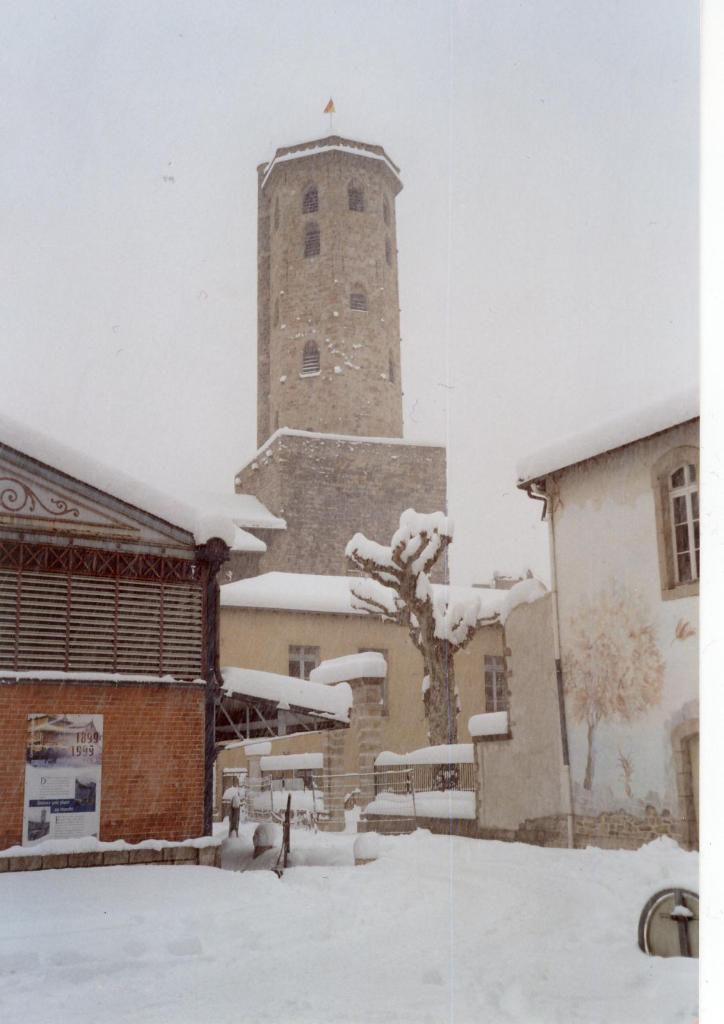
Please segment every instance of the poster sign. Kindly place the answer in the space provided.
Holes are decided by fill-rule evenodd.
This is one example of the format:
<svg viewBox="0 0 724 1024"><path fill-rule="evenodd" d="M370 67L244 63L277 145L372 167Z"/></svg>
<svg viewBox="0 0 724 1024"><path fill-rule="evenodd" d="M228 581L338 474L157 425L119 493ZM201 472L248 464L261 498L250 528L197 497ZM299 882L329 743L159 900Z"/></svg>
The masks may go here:
<svg viewBox="0 0 724 1024"><path fill-rule="evenodd" d="M28 714L23 832L23 846L47 840L99 835L101 775L103 736L103 715L41 714Z"/></svg>

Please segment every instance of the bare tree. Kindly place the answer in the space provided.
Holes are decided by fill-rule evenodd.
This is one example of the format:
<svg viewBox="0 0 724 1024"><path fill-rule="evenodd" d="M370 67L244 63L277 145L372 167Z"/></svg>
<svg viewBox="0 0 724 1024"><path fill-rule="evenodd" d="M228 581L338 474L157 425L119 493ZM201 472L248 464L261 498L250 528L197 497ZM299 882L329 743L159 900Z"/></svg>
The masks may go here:
<svg viewBox="0 0 724 1024"><path fill-rule="evenodd" d="M570 699L574 719L587 725L588 753L583 785L586 790L592 789L594 769L594 736L597 725L603 718L629 721L659 702L663 684L664 664L655 635L640 598L621 589L613 588L581 607L570 623L571 636L565 661L565 687Z"/></svg>
<svg viewBox="0 0 724 1024"><path fill-rule="evenodd" d="M356 534L347 546L346 553L351 562L369 578L352 583L353 604L357 607L406 627L413 642L422 655L426 682L423 688L430 742L434 744L457 743L457 699L454 670L454 655L472 639L478 624L479 600L476 596L453 600L449 586L431 584L429 574L452 541L452 524L443 513L419 514L410 509L402 513L399 527L388 546L369 540L362 534Z"/></svg>

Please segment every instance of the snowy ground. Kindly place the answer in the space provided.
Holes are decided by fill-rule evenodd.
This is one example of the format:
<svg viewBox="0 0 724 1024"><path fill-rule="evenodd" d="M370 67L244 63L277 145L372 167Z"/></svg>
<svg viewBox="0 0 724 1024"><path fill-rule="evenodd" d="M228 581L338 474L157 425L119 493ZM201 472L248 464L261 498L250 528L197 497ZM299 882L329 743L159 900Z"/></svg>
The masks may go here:
<svg viewBox="0 0 724 1024"><path fill-rule="evenodd" d="M637 949L636 932L639 911L652 892L672 883L696 889L698 859L663 839L639 852L567 851L435 836L425 832L380 839L380 860L367 866L353 867L353 835L324 835L293 831L296 866L279 879L270 871L236 872L193 866L126 866L0 875L0 1018L10 1024L103 1024L107 1022L215 1024L226 1021L274 1024L434 1024L567 1022L692 1024L696 1016L697 961L648 958ZM246 825L228 853L242 857L254 827Z"/></svg>

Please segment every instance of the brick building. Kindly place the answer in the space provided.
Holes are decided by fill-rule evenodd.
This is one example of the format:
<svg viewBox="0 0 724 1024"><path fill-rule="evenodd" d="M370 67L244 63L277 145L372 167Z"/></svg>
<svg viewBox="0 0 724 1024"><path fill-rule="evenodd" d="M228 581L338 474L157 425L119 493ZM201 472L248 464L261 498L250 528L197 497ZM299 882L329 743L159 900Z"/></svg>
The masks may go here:
<svg viewBox="0 0 724 1024"><path fill-rule="evenodd" d="M218 568L234 538L234 523L223 517L210 518L4 419L0 424L0 791L0 848L27 841L32 828L23 829L26 762L33 762L39 742L51 769L62 759L72 765L62 783L69 793L54 792L55 804L68 808L74 794L80 805L97 786L101 814L95 830L101 840L157 838L180 839L210 830L215 698L218 685ZM93 765L101 775L72 770L73 745L50 743L42 730L34 746L31 723L68 733L74 719L103 731L102 763ZM34 835L41 835L52 802L41 802ZM59 823L68 835L70 815ZM78 736L78 747L88 739L84 729Z"/></svg>

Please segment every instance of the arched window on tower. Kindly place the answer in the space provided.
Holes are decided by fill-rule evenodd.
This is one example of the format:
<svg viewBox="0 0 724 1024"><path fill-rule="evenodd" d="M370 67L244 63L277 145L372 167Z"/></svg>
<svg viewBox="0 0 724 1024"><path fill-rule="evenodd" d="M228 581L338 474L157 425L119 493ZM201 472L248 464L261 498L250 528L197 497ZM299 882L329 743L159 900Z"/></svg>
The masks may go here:
<svg viewBox="0 0 724 1024"><path fill-rule="evenodd" d="M353 183L348 186L348 206L350 211L361 212L365 212L365 204L364 191L360 185Z"/></svg>
<svg viewBox="0 0 724 1024"><path fill-rule="evenodd" d="M392 264L392 248L391 243L389 238L385 238L385 258L388 265L391 266Z"/></svg>
<svg viewBox="0 0 724 1024"><path fill-rule="evenodd" d="M275 198L274 209L274 228L276 231L279 227L280 221L280 216L279 201L278 196Z"/></svg>
<svg viewBox="0 0 724 1024"><path fill-rule="evenodd" d="M304 240L304 257L310 257L319 256L321 249L321 243L319 226L314 222L305 225Z"/></svg>
<svg viewBox="0 0 724 1024"><path fill-rule="evenodd" d="M311 185L304 191L302 202L302 210L303 214L313 213L318 211L319 207L318 189L316 185Z"/></svg>
<svg viewBox="0 0 724 1024"><path fill-rule="evenodd" d="M390 209L389 202L386 195L383 198L383 217L385 225L389 225L390 221Z"/></svg>
<svg viewBox="0 0 724 1024"><path fill-rule="evenodd" d="M301 375L308 375L316 374L320 372L320 358L318 346L313 340L308 340L305 344L303 351Z"/></svg>
<svg viewBox="0 0 724 1024"><path fill-rule="evenodd" d="M368 300L366 292L363 286L359 284L355 284L350 294L350 307L352 310L363 311L368 311Z"/></svg>

